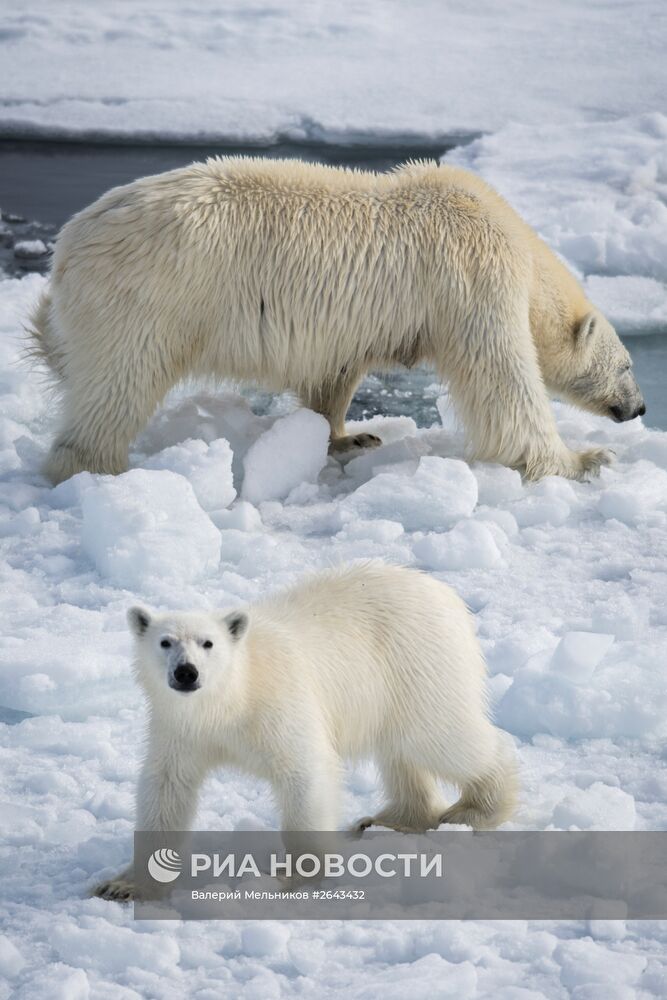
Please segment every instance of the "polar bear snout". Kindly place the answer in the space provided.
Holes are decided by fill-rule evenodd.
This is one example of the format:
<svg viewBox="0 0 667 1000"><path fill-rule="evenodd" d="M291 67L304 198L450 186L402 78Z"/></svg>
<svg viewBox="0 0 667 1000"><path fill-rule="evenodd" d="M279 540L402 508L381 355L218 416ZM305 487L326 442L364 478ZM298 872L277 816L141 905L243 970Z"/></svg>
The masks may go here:
<svg viewBox="0 0 667 1000"><path fill-rule="evenodd" d="M175 690L185 693L197 690L200 686L198 669L191 663L185 662L176 666L169 678L169 685Z"/></svg>
<svg viewBox="0 0 667 1000"><path fill-rule="evenodd" d="M609 408L609 412L614 421L619 422L625 422L634 419L639 416L643 416L646 412L646 407L643 399L639 405L634 403L630 405L614 405Z"/></svg>

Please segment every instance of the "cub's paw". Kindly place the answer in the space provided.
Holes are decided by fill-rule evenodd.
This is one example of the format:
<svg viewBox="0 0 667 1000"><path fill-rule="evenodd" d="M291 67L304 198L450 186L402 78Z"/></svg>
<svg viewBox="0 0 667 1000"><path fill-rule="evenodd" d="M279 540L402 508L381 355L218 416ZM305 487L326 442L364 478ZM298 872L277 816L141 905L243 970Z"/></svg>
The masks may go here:
<svg viewBox="0 0 667 1000"><path fill-rule="evenodd" d="M360 433L355 435L351 435L333 439L330 444L329 451L334 454L347 452L362 449L376 448L382 445L382 441L378 436L368 433Z"/></svg>
<svg viewBox="0 0 667 1000"><path fill-rule="evenodd" d="M357 821L350 826L348 832L353 834L360 835L376 823L375 817L370 816L366 816Z"/></svg>
<svg viewBox="0 0 667 1000"><path fill-rule="evenodd" d="M128 903L137 898L136 887L131 873L122 873L115 878L101 882L93 888L91 895L107 900L123 903Z"/></svg>
<svg viewBox="0 0 667 1000"><path fill-rule="evenodd" d="M379 814L375 816L362 818L349 828L350 833L359 837L372 826L381 827L401 833L423 833L430 829L435 829L439 823L438 817L442 811L441 809L432 817L411 817L407 815L400 815L393 812Z"/></svg>

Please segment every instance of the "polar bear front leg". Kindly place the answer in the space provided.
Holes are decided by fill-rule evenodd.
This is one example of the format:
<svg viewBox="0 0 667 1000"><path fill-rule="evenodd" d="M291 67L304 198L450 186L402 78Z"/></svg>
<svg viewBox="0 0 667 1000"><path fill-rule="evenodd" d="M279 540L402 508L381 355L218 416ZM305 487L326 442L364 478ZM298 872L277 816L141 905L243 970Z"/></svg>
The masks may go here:
<svg viewBox="0 0 667 1000"><path fill-rule="evenodd" d="M287 853L296 856L307 854L319 859L322 867L326 853L336 853L338 846L336 835L339 819L340 777L342 765L334 751L312 747L302 753L300 765L287 768L281 777L273 782L280 807L282 838ZM320 877L317 868L312 875L301 875L295 870L290 874L278 875L279 880L288 888L295 888L312 877L317 881Z"/></svg>
<svg viewBox="0 0 667 1000"><path fill-rule="evenodd" d="M536 480L553 474L580 481L598 474L602 465L610 464L611 455L603 449L576 452L568 448L559 435L550 402L542 378L525 308L525 317L520 310L508 310L504 323L501 307L493 316L471 316L472 329L466 333L465 357L441 367L441 376L448 381L453 400L461 416L476 459L500 463L519 470L527 480Z"/></svg>
<svg viewBox="0 0 667 1000"><path fill-rule="evenodd" d="M308 725L304 727L304 721L295 717L291 737L281 745L273 748L271 782L280 813L282 831L304 832L309 831L335 831L338 826L342 763L320 725L318 712L314 709Z"/></svg>
<svg viewBox="0 0 667 1000"><path fill-rule="evenodd" d="M189 829L195 815L199 792L205 773L192 761L179 761L177 754L152 757L150 750L138 782L136 812L137 818L136 827L138 831L158 831L181 832ZM93 888L91 895L119 902L129 902L138 896L133 863L114 877L103 881ZM159 895L161 887L156 884L155 895Z"/></svg>
<svg viewBox="0 0 667 1000"><path fill-rule="evenodd" d="M308 389L302 395L305 406L323 415L330 423L331 433L329 452L334 453L341 453L363 448L372 448L380 446L382 442L378 436L369 433L345 434L345 417L356 388L362 376L358 371L353 373L343 370L337 378L327 380L315 389Z"/></svg>

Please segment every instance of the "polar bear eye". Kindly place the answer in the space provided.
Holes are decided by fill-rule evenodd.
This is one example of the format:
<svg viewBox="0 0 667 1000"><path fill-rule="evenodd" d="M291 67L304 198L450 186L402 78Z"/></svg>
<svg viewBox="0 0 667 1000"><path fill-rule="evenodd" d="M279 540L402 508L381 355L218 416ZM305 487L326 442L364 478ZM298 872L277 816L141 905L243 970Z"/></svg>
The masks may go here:
<svg viewBox="0 0 667 1000"><path fill-rule="evenodd" d="M171 643L168 639L164 639L160 641L160 646L165 649L171 648Z"/></svg>
<svg viewBox="0 0 667 1000"><path fill-rule="evenodd" d="M207 640L203 642L203 648L206 649L211 649L213 646L213 642L209 640Z"/></svg>

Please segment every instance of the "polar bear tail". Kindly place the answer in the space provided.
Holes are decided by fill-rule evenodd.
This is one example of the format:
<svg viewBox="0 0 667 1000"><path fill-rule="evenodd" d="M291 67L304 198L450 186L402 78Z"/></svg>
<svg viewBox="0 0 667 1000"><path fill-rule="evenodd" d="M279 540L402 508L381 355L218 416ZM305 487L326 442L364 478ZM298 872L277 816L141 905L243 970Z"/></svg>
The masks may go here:
<svg viewBox="0 0 667 1000"><path fill-rule="evenodd" d="M59 336L53 321L51 297L48 288L41 295L31 315L27 333L30 339L26 354L33 360L44 363L58 379L64 379L66 374L65 361L66 355L63 342Z"/></svg>
<svg viewBox="0 0 667 1000"><path fill-rule="evenodd" d="M498 731L499 748L498 759L492 771L468 781L463 785L460 799L445 811L440 818L440 823L468 825L477 830L493 829L512 817L516 809L518 798L518 780L515 758L506 735Z"/></svg>

